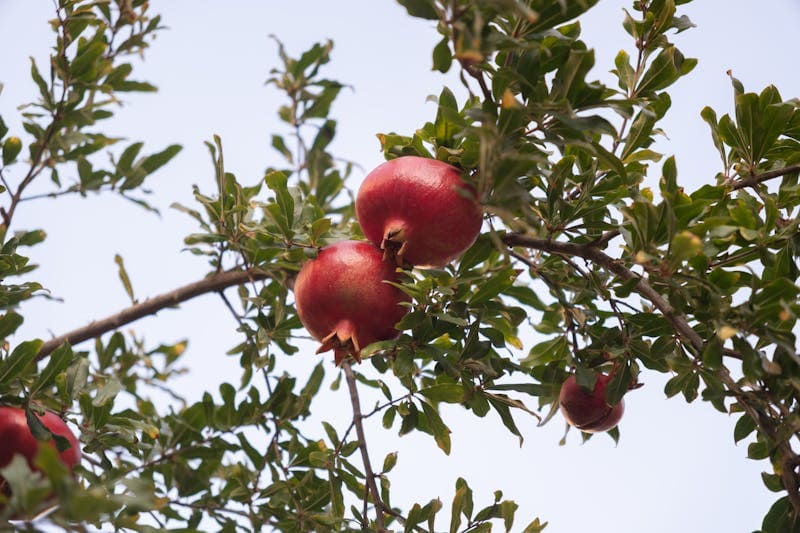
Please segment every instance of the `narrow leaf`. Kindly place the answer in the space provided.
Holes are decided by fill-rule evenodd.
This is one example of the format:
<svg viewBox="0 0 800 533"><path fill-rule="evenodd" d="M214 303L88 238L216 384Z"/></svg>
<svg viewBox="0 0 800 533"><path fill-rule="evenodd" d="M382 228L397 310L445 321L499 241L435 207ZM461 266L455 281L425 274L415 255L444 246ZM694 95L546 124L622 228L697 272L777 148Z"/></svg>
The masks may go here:
<svg viewBox="0 0 800 533"><path fill-rule="evenodd" d="M0 366L0 384L8 384L12 379L25 372L28 368L35 360L43 341L37 340L23 342L16 347L8 357L4 360Z"/></svg>

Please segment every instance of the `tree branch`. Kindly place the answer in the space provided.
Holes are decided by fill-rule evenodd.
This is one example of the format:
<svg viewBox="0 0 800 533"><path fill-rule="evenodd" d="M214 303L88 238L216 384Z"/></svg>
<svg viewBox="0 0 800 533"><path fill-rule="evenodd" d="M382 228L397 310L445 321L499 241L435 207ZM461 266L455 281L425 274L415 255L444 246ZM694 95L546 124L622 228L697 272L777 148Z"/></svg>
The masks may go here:
<svg viewBox="0 0 800 533"><path fill-rule="evenodd" d="M222 271L221 272L136 304L106 318L92 322L87 325L44 342L37 356L37 361L47 357L51 352L64 343L68 342L73 345L95 338L146 316L154 314L163 309L175 306L183 302L203 294L220 291L232 286L240 285L249 281L255 281L267 278L269 276L266 272L256 269Z"/></svg>
<svg viewBox="0 0 800 533"><path fill-rule="evenodd" d="M731 183L732 190L738 190L748 187L752 187L774 178L782 177L791 173L800 171L800 164L796 164L780 169L778 169L760 174L750 176Z"/></svg>
<svg viewBox="0 0 800 533"><path fill-rule="evenodd" d="M61 94L58 102L51 112L51 120L42 137L37 142L37 150L32 155L30 166L28 172L13 193L10 188L6 187L11 197L9 205L1 210L3 222L8 230L10 226L13 216L22 196L23 192L38 176L45 167L41 165L43 156L49 149L49 145L61 122L71 80L67 77L62 80ZM66 25L60 7L56 11L63 45L59 45L61 58L66 63L66 47L70 42L66 29ZM55 85L51 89L55 92Z"/></svg>
<svg viewBox="0 0 800 533"><path fill-rule="evenodd" d="M530 237L517 234L508 234L501 239L507 246L518 246L540 250L561 255L582 257L599 265L626 281L636 279L635 291L650 301L660 311L676 332L699 356L705 343L701 336L693 330L684 316L676 311L644 278L638 276L624 265L592 245L570 243ZM761 432L776 445L782 456L781 475L790 501L796 514L800 517L800 487L795 466L800 460L787 439L781 437L774 427L771 419L764 417L737 384L724 366L716 373L729 390L734 393L741 407L756 423ZM771 173L769 177L765 174L753 177L762 181L783 174ZM789 173L790 166L782 172Z"/></svg>
<svg viewBox="0 0 800 533"><path fill-rule="evenodd" d="M355 375L351 367L349 360L345 360L342 364L345 374L350 394L351 402L353 410L353 423L355 427L364 468L367 488L372 497L375 506L376 514L376 526L379 533L386 531L384 520L384 514L385 506L382 501L380 495L375 479L376 477L372 468L366 443L362 421L363 417L361 410Z"/></svg>
<svg viewBox="0 0 800 533"><path fill-rule="evenodd" d="M625 281L636 279L635 289L637 293L651 301L673 327L678 334L698 353L702 351L704 344L702 337L695 331L691 327L683 316L676 312L669 302L656 291L644 278L640 277L621 263L606 254L595 246L528 237L517 234L508 234L502 238L503 242L510 246L519 246L536 249L562 255L575 256L589 260L603 267Z"/></svg>

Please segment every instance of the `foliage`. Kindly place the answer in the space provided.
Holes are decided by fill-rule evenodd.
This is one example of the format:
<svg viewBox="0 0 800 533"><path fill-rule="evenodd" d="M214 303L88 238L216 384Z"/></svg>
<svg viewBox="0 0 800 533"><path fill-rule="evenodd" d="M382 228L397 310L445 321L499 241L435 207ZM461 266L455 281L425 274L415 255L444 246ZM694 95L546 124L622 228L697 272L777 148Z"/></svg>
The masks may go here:
<svg viewBox="0 0 800 533"><path fill-rule="evenodd" d="M645 372L670 373L664 394L708 401L722 413L737 413L735 441L748 440L748 457L771 462L763 482L782 496L764 518L763 533L796 530L800 512L800 459L796 452L799 362L797 351L800 116L797 100L785 100L774 86L750 93L733 77L735 113L720 117L708 107L702 113L722 162L716 178L692 193L679 186L677 161L652 149L671 102L668 89L697 64L674 45L673 35L693 27L676 0L636 0L622 23L634 43L615 57L616 88L590 79L595 53L581 38L580 16L597 1L399 0L410 15L436 21L441 40L432 52L434 70L459 69L470 96L460 103L448 87L440 91L435 117L410 134L388 132L377 135L387 158L414 154L456 164L480 194L486 230L459 261L441 269L403 271L402 289L414 299L397 339L367 346L364 371L343 364L342 372L351 396L354 422L343 430L327 422L311 430L304 424L332 360L322 360L307 377L278 373L276 359L295 352L302 327L293 306L291 287L299 267L322 246L346 238L361 238L347 181L354 167L329 152L338 125L329 112L344 83L320 77L334 44L321 42L294 59L278 41L280 63L266 81L286 97L278 112L286 131L271 135L271 145L285 162L249 187L226 169L220 137L207 143L213 166L213 193L195 189L196 206L174 205L196 221L198 230L184 239L189 251L209 261L210 277L172 292L164 306L215 291L236 318L243 341L229 351L240 358L241 382L218 384L219 402L208 393L191 405L171 390L171 379L179 373L185 340L149 348L139 338L114 331L122 323L159 310L136 303L120 257L119 274L134 304L110 327L97 326L50 341L16 339L25 301L43 292L23 251L46 238L40 229L10 232L16 208L39 197L24 194L32 181L49 174L52 196L113 191L144 206L145 181L181 151L176 144L142 156L143 143L108 137L99 130L125 91L155 91L153 84L133 80L128 56L142 52L162 25L144 0L59 0L52 26L56 40L46 77L34 61L30 73L40 93L23 111L24 132L9 132L0 118L4 204L0 234L0 333L5 340L0 367L2 403L54 410L79 425L84 459L76 480L43 451L40 476L16 461L1 471L14 491L2 510L4 519L37 514L55 492L58 506L48 519L67 528L107 524L118 529L188 530L215 527L221 530L350 531L391 528L407 531L488 531L493 526L513 530L518 506L498 492L479 510L467 481L459 478L451 505L436 499L401 509L391 504L390 474L398 458L391 453L376 470L371 463L361 420L379 414L386 430L426 433L444 454L451 452L450 430L438 407L456 403L479 417L495 416L520 440L519 416L547 422L557 413L559 387L572 371L582 386L592 386L598 372L612 373L606 401L616 405ZM365 413L357 400L364 387L381 391L386 402ZM524 347L518 330L530 324L547 340ZM176 400L167 406L153 402L153 393L167 390ZM547 524L528 517L524 531L541 531ZM657 191L645 185L651 171L660 172ZM94 338L94 349L80 352L71 345ZM110 153L110 166L98 164L97 153ZM222 290L237 286L236 301Z"/></svg>

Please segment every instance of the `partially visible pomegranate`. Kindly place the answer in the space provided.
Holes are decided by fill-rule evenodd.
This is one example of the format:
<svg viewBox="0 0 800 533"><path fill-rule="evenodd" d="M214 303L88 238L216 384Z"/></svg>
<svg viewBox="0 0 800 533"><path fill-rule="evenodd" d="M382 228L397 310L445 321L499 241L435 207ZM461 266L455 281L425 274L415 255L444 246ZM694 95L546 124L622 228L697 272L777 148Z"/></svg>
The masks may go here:
<svg viewBox="0 0 800 533"><path fill-rule="evenodd" d="M7 466L16 454L23 455L31 469L36 469L33 463L40 445L56 448L55 439L44 442L37 441L29 427L24 409L18 407L0 406L0 468ZM80 462L81 454L79 441L66 424L57 414L48 411L39 417L40 421L53 433L66 438L70 446L59 453L61 461L71 470ZM0 488L8 496L9 491L4 480L0 477Z"/></svg>
<svg viewBox="0 0 800 533"><path fill-rule="evenodd" d="M605 395L606 387L612 376L602 374L598 374L593 392L588 392L579 386L574 374L568 377L563 384L559 396L559 402L562 412L568 423L584 432L591 433L608 431L618 424L624 412L624 400L620 400L618 404L612 407L606 402Z"/></svg>
<svg viewBox="0 0 800 533"><path fill-rule="evenodd" d="M407 308L400 303L410 300L403 292L384 281L397 281L396 267L392 262L384 261L382 252L371 243L354 241L342 241L323 248L317 257L304 264L295 282L294 288L296 308L301 321L311 335L322 343L317 353L333 349L337 366L349 355L360 362L360 349L373 342L395 338L399 333L394 326L407 313Z"/></svg>
<svg viewBox="0 0 800 533"><path fill-rule="evenodd" d="M462 180L462 171L441 161L415 156L404 156L383 163L368 174L360 188L356 200L356 215L366 238L383 249L387 255L394 255L399 265L406 262L416 266L443 266L459 256L477 239L482 223L482 213L475 191Z"/></svg>

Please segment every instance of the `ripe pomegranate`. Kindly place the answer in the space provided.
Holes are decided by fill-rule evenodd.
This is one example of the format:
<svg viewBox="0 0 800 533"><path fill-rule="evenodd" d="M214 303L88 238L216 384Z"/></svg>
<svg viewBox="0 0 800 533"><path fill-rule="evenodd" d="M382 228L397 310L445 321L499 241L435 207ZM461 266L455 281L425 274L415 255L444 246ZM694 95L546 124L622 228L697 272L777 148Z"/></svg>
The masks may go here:
<svg viewBox="0 0 800 533"><path fill-rule="evenodd" d="M311 335L322 343L317 353L333 349L337 366L349 355L360 362L360 349L375 341L392 339L400 333L393 327L407 313L407 308L399 303L410 300L403 292L384 281L397 281L396 267L392 262L384 261L382 252L369 242L341 241L322 249L316 258L305 263L297 277L294 287L296 308L301 321Z"/></svg>
<svg viewBox="0 0 800 533"><path fill-rule="evenodd" d="M624 400L620 400L618 404L612 407L606 402L605 395L606 387L612 376L602 374L598 375L593 392L589 392L579 386L574 374L569 376L563 384L559 396L559 403L562 411L568 423L584 432L591 433L607 431L618 424L624 412Z"/></svg>
<svg viewBox="0 0 800 533"><path fill-rule="evenodd" d="M462 254L477 238L482 222L482 213L475 190L461 180L461 170L440 161L414 156L404 156L383 163L368 174L360 188L356 200L356 214L366 238L383 249L388 256L394 256L399 264L406 262L416 266L443 266Z"/></svg>
<svg viewBox="0 0 800 533"><path fill-rule="evenodd" d="M0 406L0 468L7 466L16 454L20 454L25 457L31 469L35 469L33 462L41 444L56 447L54 438L46 442L41 442L36 439L29 428L24 409L10 406ZM58 453L61 460L71 471L80 462L81 454L79 441L71 431L65 422L56 414L48 411L41 415L37 415L40 421L53 433L66 438L71 446ZM0 477L0 486L7 492L4 481Z"/></svg>

